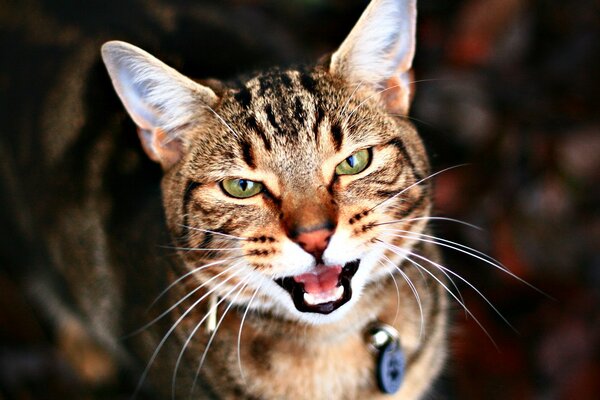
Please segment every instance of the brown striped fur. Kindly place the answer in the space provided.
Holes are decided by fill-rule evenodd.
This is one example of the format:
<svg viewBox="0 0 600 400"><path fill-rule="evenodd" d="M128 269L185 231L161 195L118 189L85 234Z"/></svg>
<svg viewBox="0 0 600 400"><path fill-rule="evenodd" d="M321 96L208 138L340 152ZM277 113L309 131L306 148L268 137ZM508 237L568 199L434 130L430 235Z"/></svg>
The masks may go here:
<svg viewBox="0 0 600 400"><path fill-rule="evenodd" d="M414 44L415 2L407 0L374 0L339 50L316 64L295 68L274 68L229 82L192 81L148 54L122 41L104 45L103 56L116 90L135 124L145 153L163 169L160 190L154 180L139 172L158 173L126 145L135 128L118 115L116 98L106 94L109 84L103 76L85 94L87 107L81 109L84 85L70 79L69 69L54 96L69 124L46 110L39 173L31 174L31 181L16 185L14 176L26 177L31 170L7 162L2 172L8 192L21 201L13 218L26 247L37 249L28 257L27 288L41 309L51 317L62 350L86 382L102 385L113 380L120 370L144 379L138 397L169 398L175 374L175 398L187 398L193 388L193 399L423 399L442 368L446 352L446 302L441 271L424 262L421 270L385 246L392 245L439 262L437 248L413 238L394 238L385 232L389 225L415 234L428 233L426 218L432 206L429 164L420 136L406 117L412 95L410 80ZM349 302L327 315L299 311L274 279L306 273L317 264L340 265L360 259ZM407 361L406 379L396 395L382 395L375 384L375 358L364 337L366 327L377 319L397 328ZM241 178L263 183L265 191L246 199L233 198L222 189L223 180ZM367 169L355 175L335 175L336 166L363 148L372 156ZM304 251L298 235L320 229L333 232L322 255ZM207 316L209 290L219 296L218 318L223 318L214 336L197 324ZM72 63L86 72L100 68L94 63L98 40L87 42ZM171 312L131 337L122 338L173 306ZM155 23L173 30L166 18ZM104 101L111 113L93 105ZM1 156L12 157L4 144Z"/></svg>

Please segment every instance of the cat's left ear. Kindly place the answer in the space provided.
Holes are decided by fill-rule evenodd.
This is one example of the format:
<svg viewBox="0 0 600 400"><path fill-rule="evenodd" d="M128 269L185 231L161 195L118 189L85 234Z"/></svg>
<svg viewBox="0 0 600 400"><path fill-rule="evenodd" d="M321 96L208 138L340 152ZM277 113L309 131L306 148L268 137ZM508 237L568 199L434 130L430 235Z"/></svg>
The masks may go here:
<svg viewBox="0 0 600 400"><path fill-rule="evenodd" d="M143 50L125 42L111 41L102 45L102 57L117 93L129 114L138 127L138 132L144 149L151 159L160 163L165 170L179 161L183 155L186 143L185 138L180 135L182 128L190 124L198 115L199 110L207 106L212 107L218 100L217 95L209 88L199 84L186 77Z"/></svg>
<svg viewBox="0 0 600 400"><path fill-rule="evenodd" d="M330 67L331 73L340 76L354 85L366 86L379 93L389 112L407 115L412 97L411 90L411 70L415 49L416 23L416 0L373 0L369 5L351 32L339 48L332 56Z"/></svg>

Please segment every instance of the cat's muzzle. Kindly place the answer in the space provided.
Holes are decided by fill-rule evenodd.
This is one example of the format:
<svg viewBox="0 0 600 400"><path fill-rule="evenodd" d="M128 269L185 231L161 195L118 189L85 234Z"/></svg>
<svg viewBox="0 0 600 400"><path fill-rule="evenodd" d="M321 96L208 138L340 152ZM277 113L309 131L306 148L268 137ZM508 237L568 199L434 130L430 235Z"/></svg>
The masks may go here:
<svg viewBox="0 0 600 400"><path fill-rule="evenodd" d="M275 282L290 293L296 309L302 312L308 312L324 314L328 314L334 311L350 300L352 296L351 280L357 271L361 260L356 260L345 264L341 269L337 266L337 284L333 285L330 289L322 292L311 292L305 287L310 284L300 276L293 276L276 279ZM317 269L325 270L328 275L336 273L335 267L321 266L316 266ZM328 278L332 279L330 275Z"/></svg>

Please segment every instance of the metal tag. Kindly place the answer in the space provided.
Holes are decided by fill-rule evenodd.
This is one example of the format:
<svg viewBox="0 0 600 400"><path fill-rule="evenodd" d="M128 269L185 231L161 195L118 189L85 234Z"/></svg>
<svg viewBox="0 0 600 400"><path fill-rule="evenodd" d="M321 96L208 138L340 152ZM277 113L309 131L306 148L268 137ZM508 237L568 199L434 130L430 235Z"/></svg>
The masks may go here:
<svg viewBox="0 0 600 400"><path fill-rule="evenodd" d="M383 393L392 394L398 391L403 381L405 369L405 360L398 341L396 340L392 340L383 347L381 348L378 356L376 374L379 388Z"/></svg>

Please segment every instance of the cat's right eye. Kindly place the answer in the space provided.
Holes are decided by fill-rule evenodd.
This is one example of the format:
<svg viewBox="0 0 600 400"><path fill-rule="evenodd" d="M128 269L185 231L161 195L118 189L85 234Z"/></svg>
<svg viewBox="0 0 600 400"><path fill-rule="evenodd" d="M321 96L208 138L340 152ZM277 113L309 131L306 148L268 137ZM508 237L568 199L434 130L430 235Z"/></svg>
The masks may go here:
<svg viewBox="0 0 600 400"><path fill-rule="evenodd" d="M229 195L233 197L240 198L248 198L256 195L262 191L263 187L262 183L249 180L245 179L227 179L221 182L221 186L224 192Z"/></svg>

